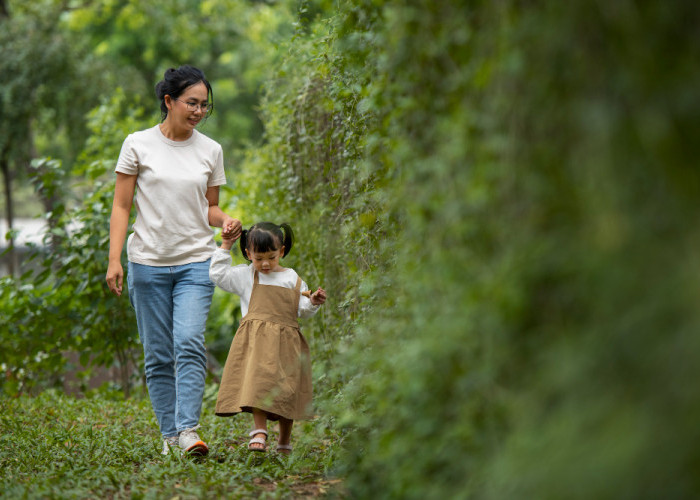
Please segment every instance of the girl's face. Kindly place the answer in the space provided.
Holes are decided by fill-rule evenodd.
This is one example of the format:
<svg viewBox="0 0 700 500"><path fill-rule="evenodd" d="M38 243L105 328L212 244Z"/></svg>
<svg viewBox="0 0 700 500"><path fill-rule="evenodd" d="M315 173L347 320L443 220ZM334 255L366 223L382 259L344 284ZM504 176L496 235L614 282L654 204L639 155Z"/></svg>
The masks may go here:
<svg viewBox="0 0 700 500"><path fill-rule="evenodd" d="M202 81L187 88L176 99L167 95L166 105L168 105L168 119L172 120L173 125L186 130L193 130L206 115L208 103L208 91L206 86Z"/></svg>
<svg viewBox="0 0 700 500"><path fill-rule="evenodd" d="M284 246L279 249L266 252L257 252L246 249L246 253L257 271L263 274L267 274L271 272L278 272L285 269L279 265L279 260L284 254Z"/></svg>

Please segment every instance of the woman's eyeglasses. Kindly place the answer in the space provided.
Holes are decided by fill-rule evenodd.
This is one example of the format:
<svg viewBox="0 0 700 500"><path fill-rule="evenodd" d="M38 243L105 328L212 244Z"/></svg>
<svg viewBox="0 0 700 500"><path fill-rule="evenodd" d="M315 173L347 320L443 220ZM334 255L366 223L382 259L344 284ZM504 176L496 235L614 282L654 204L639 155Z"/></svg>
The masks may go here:
<svg viewBox="0 0 700 500"><path fill-rule="evenodd" d="M188 110L192 112L200 108L203 113L207 113L212 107L212 105L208 103L202 103L202 104L194 102L183 101L178 99L173 99L180 102L182 102L185 104Z"/></svg>

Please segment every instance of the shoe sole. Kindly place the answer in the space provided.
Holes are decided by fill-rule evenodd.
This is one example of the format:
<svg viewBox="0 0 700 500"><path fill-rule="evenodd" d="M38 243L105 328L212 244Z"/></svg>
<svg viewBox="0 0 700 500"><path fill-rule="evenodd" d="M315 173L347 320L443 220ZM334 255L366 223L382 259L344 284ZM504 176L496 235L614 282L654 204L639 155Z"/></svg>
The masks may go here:
<svg viewBox="0 0 700 500"><path fill-rule="evenodd" d="M189 455L202 456L206 456L209 452L207 445L203 441L199 441L185 450L185 453Z"/></svg>

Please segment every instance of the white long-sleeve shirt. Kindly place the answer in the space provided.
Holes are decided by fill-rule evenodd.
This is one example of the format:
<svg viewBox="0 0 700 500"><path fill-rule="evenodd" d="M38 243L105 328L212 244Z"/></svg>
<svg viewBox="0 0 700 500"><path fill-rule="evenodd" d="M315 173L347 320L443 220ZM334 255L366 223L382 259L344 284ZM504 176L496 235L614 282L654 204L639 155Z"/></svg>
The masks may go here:
<svg viewBox="0 0 700 500"><path fill-rule="evenodd" d="M233 266L230 251L218 247L212 255L209 274L213 283L222 289L240 296L242 317L247 314L254 281L254 264L242 264ZM259 284L295 289L298 275L293 269L287 267L284 271L265 274L258 272ZM321 306L314 306L308 298L302 295L299 301L298 315L301 319L313 316ZM301 291L309 290L307 284L302 280Z"/></svg>

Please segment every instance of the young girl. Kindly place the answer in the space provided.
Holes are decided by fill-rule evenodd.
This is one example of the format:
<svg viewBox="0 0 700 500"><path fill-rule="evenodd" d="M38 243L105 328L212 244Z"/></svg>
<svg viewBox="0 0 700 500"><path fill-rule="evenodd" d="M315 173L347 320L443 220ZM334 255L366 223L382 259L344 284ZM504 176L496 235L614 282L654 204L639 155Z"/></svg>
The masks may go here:
<svg viewBox="0 0 700 500"><path fill-rule="evenodd" d="M267 420L279 421L278 452L289 454L292 448L290 443L293 420L309 418L312 395L310 362L308 345L300 331L297 319L313 316L326 299L326 292L321 287L312 293L293 269L280 266L279 260L288 254L293 244L293 232L288 224L277 225L269 222L260 222L243 231L239 241L242 255L253 264L231 266L230 248L235 240L224 235L222 244L212 257L210 268L210 279L219 287L240 296L242 320L233 340L224 369L215 412L219 416L230 416L243 412L253 413L254 429L250 434L249 450L266 452L267 433Z"/></svg>

